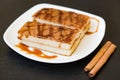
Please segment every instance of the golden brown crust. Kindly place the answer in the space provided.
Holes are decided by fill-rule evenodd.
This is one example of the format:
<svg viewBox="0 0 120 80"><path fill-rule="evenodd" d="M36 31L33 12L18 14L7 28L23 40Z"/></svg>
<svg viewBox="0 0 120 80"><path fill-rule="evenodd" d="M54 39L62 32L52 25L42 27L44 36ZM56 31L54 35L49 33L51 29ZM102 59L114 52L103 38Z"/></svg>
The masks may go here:
<svg viewBox="0 0 120 80"><path fill-rule="evenodd" d="M85 15L81 14L78 14L74 12L65 11L51 8L43 8L43 9L34 14L33 17L36 18L43 20L45 20L51 22L60 24L71 27L71 28L80 29L85 26L88 22L89 21L89 17Z"/></svg>
<svg viewBox="0 0 120 80"><path fill-rule="evenodd" d="M59 26L55 26L47 24L42 24L35 21L31 22L28 22L24 24L22 28L18 31L18 38L20 39L24 36L29 37L27 36L31 36L39 38L47 39L54 40L59 42L70 43L73 39L75 36L76 33L77 35L78 30L74 29L75 30L72 29Z"/></svg>

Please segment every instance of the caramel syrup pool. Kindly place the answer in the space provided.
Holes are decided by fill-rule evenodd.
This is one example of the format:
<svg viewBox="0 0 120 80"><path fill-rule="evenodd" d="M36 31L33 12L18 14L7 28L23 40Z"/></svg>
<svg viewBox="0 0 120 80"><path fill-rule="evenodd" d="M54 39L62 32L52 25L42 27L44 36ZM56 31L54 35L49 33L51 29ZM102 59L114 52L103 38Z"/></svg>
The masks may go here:
<svg viewBox="0 0 120 80"><path fill-rule="evenodd" d="M15 46L21 49L21 50L27 52L28 54L32 54L42 58L51 59L58 57L55 55L50 56L45 54L41 51L38 49L36 49L30 50L29 47L21 43L20 43L17 45Z"/></svg>

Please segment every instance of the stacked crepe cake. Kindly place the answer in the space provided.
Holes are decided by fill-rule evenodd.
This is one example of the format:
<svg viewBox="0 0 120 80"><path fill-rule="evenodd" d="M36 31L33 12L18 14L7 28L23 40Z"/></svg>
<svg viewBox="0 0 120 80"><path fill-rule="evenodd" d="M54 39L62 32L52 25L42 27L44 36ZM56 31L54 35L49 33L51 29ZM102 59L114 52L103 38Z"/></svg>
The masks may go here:
<svg viewBox="0 0 120 80"><path fill-rule="evenodd" d="M88 30L90 26L90 17L82 14L75 13L75 12L59 10L60 9L48 8L44 8L33 14L33 21L29 21L24 24L18 32L18 39L20 39L20 42L30 47L36 48L38 49L47 51L62 55L69 56L73 54L73 53L76 49L81 40L84 36L85 34Z"/></svg>

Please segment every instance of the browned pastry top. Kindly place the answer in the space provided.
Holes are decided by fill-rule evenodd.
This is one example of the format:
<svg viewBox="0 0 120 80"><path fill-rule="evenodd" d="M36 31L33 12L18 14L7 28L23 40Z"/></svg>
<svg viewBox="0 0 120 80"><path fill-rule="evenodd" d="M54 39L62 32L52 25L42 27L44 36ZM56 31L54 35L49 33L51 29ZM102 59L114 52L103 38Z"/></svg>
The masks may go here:
<svg viewBox="0 0 120 80"><path fill-rule="evenodd" d="M60 24L71 27L72 28L76 29L80 29L85 26L88 22L89 18L88 16L82 14L78 14L74 12L60 10L51 8L44 8L42 9L33 15L34 18L37 18L51 22L57 23Z"/></svg>
<svg viewBox="0 0 120 80"><path fill-rule="evenodd" d="M35 21L31 22L26 22L23 26L18 32L18 37L20 40L23 36L27 36L25 37L31 36L44 39L55 40L59 42L70 43L75 36L78 31L77 29L73 29L57 26L55 26L47 24L42 24Z"/></svg>

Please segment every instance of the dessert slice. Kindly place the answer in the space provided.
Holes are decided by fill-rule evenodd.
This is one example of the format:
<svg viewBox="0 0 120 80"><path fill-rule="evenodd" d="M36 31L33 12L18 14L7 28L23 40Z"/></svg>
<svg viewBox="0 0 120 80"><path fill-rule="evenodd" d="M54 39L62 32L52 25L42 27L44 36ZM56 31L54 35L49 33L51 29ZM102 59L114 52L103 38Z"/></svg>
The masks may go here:
<svg viewBox="0 0 120 80"><path fill-rule="evenodd" d="M33 17L37 22L43 23L50 24L58 26L63 26L68 28L81 30L81 29L86 27L89 23L90 21L90 17L82 14L74 13L76 12L65 11L57 9L51 8L44 8L34 14Z"/></svg>
<svg viewBox="0 0 120 80"><path fill-rule="evenodd" d="M65 55L70 56L77 47L80 41L88 30L89 29L89 25L88 25L84 28L80 29L82 30L67 28L68 27L59 26L48 24L42 24L38 22L34 21L32 22L26 22L23 26L18 32L18 38L20 39L21 43L25 44L25 45L39 49L40 49L56 53L63 55Z"/></svg>

